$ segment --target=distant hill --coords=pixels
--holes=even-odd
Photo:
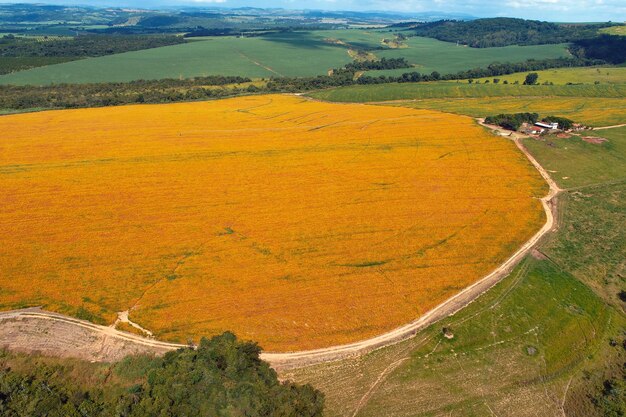
[[[475,48],[498,47],[512,45],[530,45],[563,43],[596,36],[599,29],[612,25],[611,23],[601,24],[571,25],[511,18],[487,18],[468,21],[444,20],[429,23],[425,23],[415,26],[415,35],[429,37],[444,41],[461,43]]]

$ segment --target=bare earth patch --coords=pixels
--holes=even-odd
[[[594,144],[601,144],[607,142],[608,142],[608,140],[604,138],[600,137],[588,136],[585,136],[581,137],[581,139],[586,142]]]

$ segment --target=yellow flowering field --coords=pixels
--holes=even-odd
[[[130,318],[162,339],[183,342],[230,329],[245,339],[257,340],[266,350],[285,351],[323,347],[368,338],[409,322],[491,271],[537,231],[546,219],[537,198],[546,192],[545,183],[521,153],[507,139],[495,137],[466,117],[431,111],[368,105],[320,103],[291,95],[250,96],[211,102],[56,111],[0,117],[0,309],[37,306],[103,323],[114,323],[117,312],[130,310]]]
[[[536,112],[543,116],[555,115],[569,118],[577,122],[593,126],[603,126],[623,123],[626,118],[626,98],[553,97],[484,97],[480,98],[468,98],[456,99],[452,98],[440,99],[427,99],[395,104],[403,106],[415,108],[432,109],[478,117],[483,117],[500,113]]]

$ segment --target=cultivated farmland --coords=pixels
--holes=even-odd
[[[497,97],[536,97],[541,100],[546,97],[584,97],[623,98],[626,94],[626,84],[574,85],[532,85],[472,84],[457,82],[405,83],[383,84],[368,86],[360,85],[330,89],[309,94],[318,99],[336,102],[372,102],[437,98],[474,98]]]
[[[390,33],[354,30],[331,30],[278,33],[251,38],[221,37],[208,37],[185,44],[87,59],[23,71],[0,77],[0,84],[28,84],[120,82],[142,79],[182,78],[211,75],[235,75],[251,77],[307,76],[326,75],[330,69],[339,68],[352,61],[350,50],[382,47],[381,40]],[[487,65],[495,61],[504,62],[517,62],[532,58],[540,59],[566,56],[564,45],[539,45],[481,49],[458,47],[454,44],[425,38],[411,38],[408,48],[396,49],[386,48],[372,51],[377,58],[389,58],[406,57],[416,68],[395,71],[401,73],[413,71],[450,73]]]
[[[482,98],[468,98],[428,99],[399,103],[397,105],[427,109],[432,109],[477,117],[484,117],[495,112],[511,113],[524,112],[538,112],[541,116],[556,115],[566,117],[590,126],[603,126],[621,124],[626,120],[626,98],[595,98],[573,97],[484,97]]]
[[[489,134],[469,118],[425,110],[374,106],[326,104],[291,96],[253,96],[205,103],[118,107],[48,112],[1,117],[0,187],[2,191],[0,275],[4,276],[0,302],[2,310],[34,305],[103,323],[113,323],[117,312],[130,310],[130,318],[163,339],[181,342],[230,329],[246,339],[258,340],[268,350],[298,350],[351,342],[378,334],[414,319],[492,270],[538,230],[545,220],[538,198],[547,192],[542,178],[510,141]]]
[[[588,398],[605,398],[604,381],[622,377],[625,354],[621,344],[615,345],[612,340],[623,340],[624,320],[618,295],[623,288],[623,278],[626,265],[626,245],[622,231],[626,212],[623,160],[625,155],[626,127],[600,131],[609,141],[602,144],[588,144],[574,138],[541,141],[526,139],[524,144],[562,187],[575,185],[560,194],[559,229],[541,244],[504,280],[465,309],[420,333],[413,339],[359,357],[283,373],[284,378],[313,383],[327,395],[327,416],[377,416],[452,415],[483,416],[487,415],[605,417],[610,406]],[[446,327],[454,337],[448,340],[441,329]],[[563,176],[572,176],[575,184],[560,180]],[[607,172],[609,164],[616,165]]]
[[[428,74],[433,71],[437,71],[443,74],[456,72],[479,67],[485,67],[494,62],[520,62],[529,59],[543,59],[570,56],[565,44],[549,45],[515,46],[487,48],[472,48],[448,42],[443,42],[435,39],[420,37],[411,37],[406,42],[406,48],[385,50],[379,52],[376,56],[390,58],[403,57],[416,66],[415,71]],[[400,75],[408,70],[384,70],[368,72],[368,75],[376,76],[381,75]]]

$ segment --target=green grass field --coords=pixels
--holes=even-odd
[[[352,60],[347,50],[352,49],[382,47],[381,41],[388,33],[366,30],[328,30],[322,31],[278,33],[252,38],[223,37],[198,39],[183,45],[178,45],[87,59],[23,71],[0,77],[0,84],[28,84],[41,85],[55,83],[120,82],[141,79],[180,78],[208,75],[237,75],[255,78],[277,76],[310,76],[327,74],[330,69],[342,67]],[[445,73],[484,66],[496,61],[518,62],[530,58],[547,58],[565,55],[563,46],[555,45],[478,49],[458,47],[453,44],[422,38],[412,38],[408,48],[379,50],[372,51],[378,57],[406,57],[410,62],[423,66],[415,69],[426,73],[435,70]]]
[[[541,164],[548,170],[553,171],[553,178],[561,188],[568,188],[588,187],[592,185],[614,181],[626,180],[626,128],[611,129],[582,132],[581,136],[593,136],[608,139],[608,141],[600,144],[589,143],[576,136],[566,139],[560,139],[554,136],[547,136],[544,141],[532,140],[526,140],[526,145]]]
[[[501,416],[562,416],[588,417],[609,415],[607,399],[621,399],[608,395],[603,389],[604,380],[623,378],[622,365],[626,359],[626,353],[621,345],[626,321],[618,292],[626,289],[626,236],[622,230],[626,219],[626,128],[615,128],[588,133],[609,139],[605,144],[590,144],[577,138],[563,139],[548,137],[545,142],[527,138],[524,142],[529,150],[563,187],[569,187],[559,198],[559,230],[542,241],[537,251],[527,257],[506,279],[462,311],[420,333],[411,340],[356,358],[286,372],[281,376],[313,384],[326,393],[328,416]],[[443,337],[442,327],[448,327],[455,336],[451,341]],[[498,112],[500,104],[494,103],[489,112]]]
[[[303,35],[286,33],[264,38],[244,38],[224,37],[178,45],[87,59],[20,72],[0,77],[0,84],[32,84],[110,82],[120,82],[141,79],[180,78],[210,75],[237,75],[255,78],[277,76],[304,76],[326,74],[329,69],[342,66],[351,61],[345,47],[309,39]]]
[[[590,286],[611,304],[620,304],[615,296],[619,290],[624,290],[624,277],[626,273],[626,236],[623,232],[623,225],[626,221],[626,127],[584,132],[582,136],[589,135],[605,138],[607,142],[596,144],[589,143],[575,136],[566,139],[550,136],[542,140],[525,139],[525,145],[545,168],[549,170],[559,186],[569,191],[562,198],[564,214],[569,226],[561,228],[559,234],[545,245],[545,252],[573,273],[576,277]]]
[[[512,46],[493,48],[471,48],[429,38],[413,37],[406,41],[407,48],[376,51],[378,57],[394,58],[403,57],[417,67],[412,70],[401,69],[395,70],[369,71],[367,75],[375,76],[384,75],[398,75],[410,71],[415,71],[428,74],[434,71],[438,71],[442,74],[453,73],[477,67],[485,67],[494,62],[520,62],[529,59],[543,59],[570,56],[564,44],[552,45]]]
[[[373,102],[438,98],[469,98],[502,97],[592,97],[621,98],[626,97],[626,84],[596,85],[560,85],[548,86],[538,85],[534,86],[481,84],[477,85],[460,82],[456,83],[444,82],[431,82],[433,83],[389,84],[382,84],[370,86],[361,85],[330,89],[316,92],[309,94],[315,98],[335,102]]]
[[[615,35],[621,35],[626,36],[626,25],[622,25],[620,26],[614,26],[606,28],[600,29],[600,32]]]
[[[621,84],[626,83],[626,68],[622,67],[589,67],[587,68],[564,68],[536,71],[539,76],[538,83],[550,82],[556,84],[578,83],[593,84],[596,82],[603,84],[607,83],[612,84]],[[476,80],[483,83],[487,80],[492,83],[494,78],[499,78],[501,83],[506,80],[510,83],[518,82],[523,83],[528,72],[518,73],[496,77],[487,77]]]

